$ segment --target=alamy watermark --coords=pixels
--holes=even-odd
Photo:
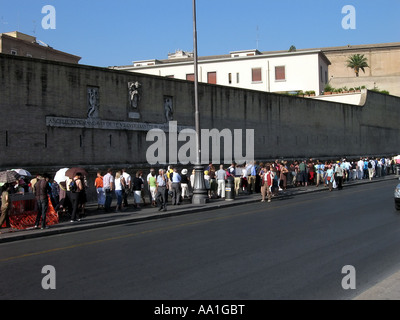
[[[243,129],[237,129],[232,130],[228,129],[224,129],[220,131],[217,129],[202,129],[200,134],[201,148],[201,164],[217,163],[230,164],[234,161],[239,164],[254,161],[254,129],[246,129],[245,144],[245,155],[243,155]],[[147,162],[152,165],[167,163],[167,152],[168,154],[168,163],[173,164],[179,163],[184,165],[189,164],[195,164],[197,160],[197,134],[195,130],[191,129],[183,129],[178,133],[178,126],[176,121],[170,121],[169,126],[168,135],[162,129],[153,129],[148,132],[146,138],[146,142],[155,142],[147,149],[146,156]],[[221,149],[222,147],[221,140],[223,140],[223,159],[221,159]],[[182,143],[178,150],[178,142]]]
[[[350,289],[355,290],[356,288],[356,270],[354,266],[350,265],[347,265],[342,268],[342,274],[346,274],[347,275],[343,277],[341,285],[344,290],[348,290]]]
[[[46,290],[55,290],[56,288],[56,271],[55,267],[50,265],[47,265],[43,267],[41,273],[45,275],[42,280],[41,284],[43,289]]]
[[[342,14],[346,14],[342,19],[342,28],[346,30],[351,29],[356,29],[356,10],[354,6],[350,5],[347,5],[342,8]]]
[[[46,14],[42,19],[41,26],[42,24],[42,28],[46,30],[51,29],[56,29],[56,10],[54,6],[50,5],[46,5],[42,7],[42,14]]]

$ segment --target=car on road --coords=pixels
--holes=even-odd
[[[400,183],[396,186],[394,194],[395,205],[395,208],[398,210],[400,210]]]

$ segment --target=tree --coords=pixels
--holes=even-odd
[[[350,56],[347,61],[347,67],[350,68],[354,69],[356,76],[359,77],[359,73],[360,69],[365,73],[365,68],[369,67],[368,63],[367,62],[367,58],[362,54],[355,54],[351,56]]]
[[[289,52],[296,52],[297,49],[296,48],[293,44],[289,49]]]

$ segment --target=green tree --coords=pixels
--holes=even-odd
[[[359,73],[360,69],[365,73],[365,68],[369,67],[368,63],[367,62],[367,58],[362,54],[355,54],[351,56],[350,56],[347,61],[347,66],[348,68],[352,68],[355,72],[356,76],[359,77]]]

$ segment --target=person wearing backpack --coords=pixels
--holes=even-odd
[[[265,202],[265,197],[267,193],[268,201],[269,202],[271,202],[272,194],[272,190],[271,190],[273,183],[274,178],[274,174],[271,170],[271,166],[267,165],[264,172],[262,173],[261,178],[261,184],[262,182],[261,191],[262,198],[261,202]]]

